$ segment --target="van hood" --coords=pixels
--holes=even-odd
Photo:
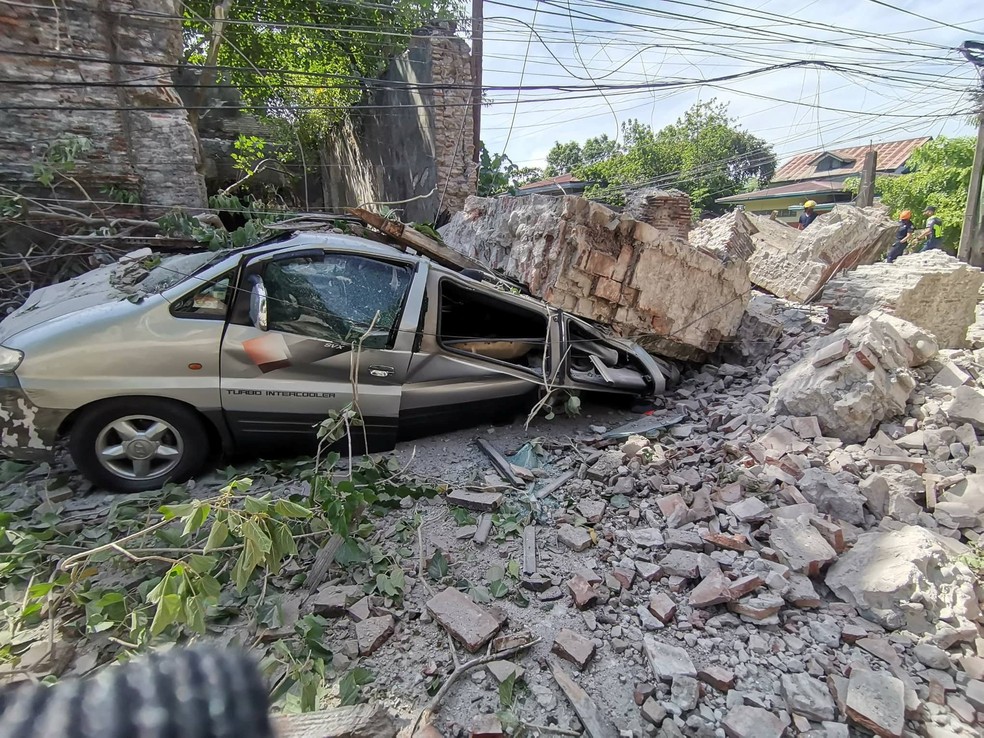
[[[0,344],[29,328],[76,312],[127,299],[135,301],[173,286],[210,263],[221,255],[214,252],[197,252],[193,254],[168,256],[149,268],[124,257],[120,262],[98,268],[68,281],[35,290],[21,307],[11,313],[0,322]]]

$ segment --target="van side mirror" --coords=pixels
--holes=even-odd
[[[259,275],[255,275],[250,278],[251,285],[249,315],[252,324],[258,329],[264,331],[268,330],[268,292],[262,279]]]

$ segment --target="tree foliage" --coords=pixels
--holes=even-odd
[[[432,20],[459,16],[459,0],[270,0],[260,3],[249,0],[233,0],[228,11],[216,62],[225,80],[239,88],[244,105],[260,107],[260,112],[301,124],[305,133],[316,133],[340,118],[346,108],[359,100],[364,90],[364,80],[375,78],[384,70],[390,56],[405,49],[411,32]],[[204,65],[213,39],[213,0],[187,0],[184,4],[184,60],[191,65]]]
[[[478,195],[486,197],[502,194],[514,194],[518,188],[524,184],[543,178],[543,173],[540,169],[528,167],[522,168],[515,164],[504,154],[491,154],[482,142],[481,147],[478,188]]]
[[[637,185],[651,185],[677,188],[689,194],[696,209],[715,209],[715,199],[745,191],[751,182],[760,185],[770,181],[776,167],[776,159],[771,147],[767,142],[741,129],[729,115],[726,104],[713,100],[696,104],[674,123],[657,131],[635,119],[623,123],[620,143],[603,136],[590,139],[582,146],[576,142],[557,143],[547,156],[547,176],[569,170],[581,179],[601,182],[587,191],[589,196],[610,202],[619,202],[625,190]]]
[[[927,206],[935,206],[943,224],[944,246],[955,254],[959,242],[965,211],[976,140],[972,137],[945,138],[940,137],[919,147],[908,160],[909,173],[898,176],[882,176],[876,179],[876,193],[880,194],[882,203],[889,208],[893,217],[897,217],[902,210],[912,210],[917,227],[922,227],[924,218],[920,215]],[[859,180],[853,179],[852,184],[855,191]]]

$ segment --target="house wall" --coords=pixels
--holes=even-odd
[[[199,172],[199,144],[181,101],[168,86],[154,86],[154,80],[169,81],[172,67],[180,58],[182,42],[180,0],[60,0],[56,3],[0,4],[0,63],[5,77],[21,84],[0,84],[0,182],[7,187],[39,196],[85,200],[79,186],[61,180],[54,190],[38,186],[32,166],[47,146],[66,134],[87,137],[94,149],[78,162],[73,175],[94,200],[106,197],[99,192],[111,186],[136,194],[143,203],[162,206],[202,207],[206,204],[205,180]],[[139,62],[139,66],[127,66],[126,61]],[[150,17],[149,12],[169,17]]]
[[[391,62],[381,81],[396,83],[390,86],[382,85],[370,91],[365,105],[354,107],[348,119],[322,141],[320,153],[322,205],[328,209],[341,209],[368,203],[389,202],[405,221],[435,222],[441,213],[450,214],[462,210],[465,198],[477,192],[477,167],[473,162],[474,155],[471,92],[470,51],[465,41],[455,35],[452,28],[430,27],[427,35],[415,36],[408,50]],[[424,89],[403,87],[403,82],[422,85]],[[410,202],[396,202],[416,197]]]

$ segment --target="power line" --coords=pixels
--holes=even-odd
[[[868,0],[869,2],[882,7],[929,22],[940,27],[948,27],[957,30],[976,34],[981,33],[981,29],[971,29],[922,15],[880,0]]]

